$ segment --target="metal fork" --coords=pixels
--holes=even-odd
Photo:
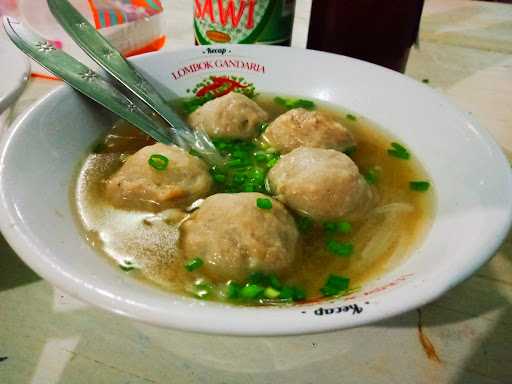
[[[65,30],[76,43],[111,76],[116,79],[120,87],[119,90],[107,79],[56,47],[50,42],[23,26],[21,22],[11,17],[3,17],[3,24],[8,36],[18,48],[74,88],[140,129],[157,141],[167,144],[173,143],[187,150],[193,149],[206,161],[212,165],[221,166],[225,163],[204,131],[193,130],[168,106],[160,95],[146,79],[66,0],[47,0],[50,10]],[[168,125],[152,117],[152,111],[159,115]]]

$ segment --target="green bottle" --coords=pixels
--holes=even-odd
[[[295,4],[295,0],[194,0],[194,24],[196,44],[202,45],[223,43],[240,44],[251,44],[255,43],[262,44],[290,45],[292,32]]]

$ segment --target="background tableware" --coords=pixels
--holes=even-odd
[[[0,114],[13,102],[23,89],[30,75],[30,68],[28,60],[8,41],[0,40]]]
[[[406,2],[395,0],[382,1],[376,0],[361,0],[357,1],[345,0],[313,0],[307,46],[309,48],[341,54],[378,64],[403,73],[407,64],[410,48],[417,39],[424,0],[410,0]]]

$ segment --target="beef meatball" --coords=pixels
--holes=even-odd
[[[297,108],[289,111],[281,115],[272,122],[267,129],[264,135],[265,140],[273,147],[282,153],[287,153],[299,147],[323,148],[343,151],[355,145],[353,136],[348,129],[338,122],[330,117],[318,111],[311,111],[301,108]]]
[[[360,174],[356,164],[346,155],[335,150],[301,147],[282,157],[268,174],[268,182],[271,189],[278,199],[291,208],[316,220],[333,220],[343,218],[355,218],[359,215],[364,214],[371,205],[373,200],[373,192],[365,180]]]
[[[188,119],[189,124],[194,128],[204,130],[210,137],[217,138],[240,139],[248,139],[256,137],[259,134],[258,129],[259,124],[267,120],[269,115],[255,102],[246,96],[236,92],[232,92],[228,94],[210,101],[206,103],[191,114]]]
[[[178,208],[187,206],[199,198],[205,197],[212,187],[213,182],[205,162],[176,146],[158,143],[143,148],[127,158],[122,167],[111,177],[106,181],[106,196],[113,205],[120,208],[157,211],[169,208]],[[159,171],[148,163],[152,155],[160,155],[168,160],[168,165]]]
[[[298,251],[298,241],[299,235],[292,217],[281,203],[272,199],[272,209],[264,209],[257,207],[257,198],[270,198],[259,193],[239,193],[235,194],[216,194],[207,198],[198,210],[193,213],[190,219],[181,226],[180,246],[186,258],[190,259],[200,257],[205,262],[201,270],[206,275],[215,279],[227,281],[231,279],[240,280],[247,278],[248,274],[254,271],[279,274],[287,270],[294,260]]]

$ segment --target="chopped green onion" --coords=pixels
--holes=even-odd
[[[332,239],[326,242],[326,246],[327,250],[337,256],[343,257],[347,257],[351,255],[353,252],[353,245],[348,243],[342,243]]]
[[[241,159],[234,159],[226,162],[226,165],[229,167],[237,167],[243,164]]]
[[[334,233],[336,232],[336,223],[334,222],[325,222],[323,225],[324,230],[325,232]]]
[[[325,222],[323,225],[324,231],[329,234],[334,234],[338,233],[343,234],[347,234],[351,232],[352,230],[352,226],[349,222],[345,221],[341,221],[337,222]]]
[[[347,115],[346,113],[346,118],[349,120],[353,121],[357,121],[357,117],[355,115],[348,113]]]
[[[427,181],[411,181],[409,184],[411,190],[423,192],[428,190],[430,186],[430,183]]]
[[[254,284],[262,286],[269,286],[279,291],[282,287],[282,284],[278,277],[274,274],[267,275],[267,274],[257,271],[259,272],[254,272],[250,274],[247,280],[249,284]]]
[[[353,145],[355,146],[351,146],[344,150],[343,153],[344,153],[348,156],[352,156],[357,150],[357,146]]]
[[[186,99],[182,101],[181,106],[183,111],[186,115],[190,114],[207,102],[213,99],[214,97],[213,95],[209,93],[202,97],[196,97],[196,96]],[[193,92],[197,92],[197,89],[194,89]]]
[[[349,222],[345,221],[342,221],[338,223],[338,231],[343,234],[347,234],[351,232],[352,230],[352,226]]]
[[[270,160],[266,164],[268,168],[271,168],[275,166],[279,159],[278,158],[274,158]]]
[[[235,193],[244,192],[256,192],[271,193],[266,191],[265,179],[268,171],[268,162],[271,167],[279,158],[279,153],[272,151],[271,153],[264,150],[254,142],[250,141],[223,139],[213,139],[214,145],[224,156],[228,158],[226,170],[213,167],[210,169],[210,173],[214,179],[221,187],[221,192]]]
[[[214,139],[213,142],[215,146],[218,150],[223,150],[229,147],[230,145],[231,144],[221,139]]]
[[[388,154],[397,158],[406,160],[410,158],[410,154],[406,148],[400,144],[395,142],[394,142],[390,144],[392,148],[387,150]]]
[[[259,296],[264,292],[265,288],[261,286],[256,284],[252,284],[248,283],[240,290],[240,297],[244,299],[249,299],[247,300],[255,299]]]
[[[279,297],[280,298],[284,300],[288,300],[291,301],[293,300],[294,290],[293,288],[289,286],[285,286],[281,291]]]
[[[279,297],[280,299],[288,301],[300,301],[305,300],[306,296],[306,295],[303,289],[297,287],[291,286],[284,286],[281,291]]]
[[[231,154],[232,157],[234,158],[238,158],[240,159],[245,158],[249,156],[249,153],[240,149],[235,149]]]
[[[408,152],[406,148],[400,144],[396,142],[392,142],[391,145],[392,148],[400,152]]]
[[[268,198],[257,198],[256,204],[258,208],[269,210],[267,209],[272,209],[272,201]]]
[[[264,285],[268,285],[270,284],[269,277],[265,273],[258,271],[250,274],[247,280],[250,284]]]
[[[289,301],[300,301],[305,299],[306,297],[304,290],[300,288],[292,286],[284,286],[277,276],[274,274],[268,274],[258,271],[259,272],[254,272],[249,275],[245,286],[241,287],[237,285],[231,290],[235,290],[238,286],[239,290],[238,297],[248,300],[260,299],[262,296],[269,299],[278,299]]]
[[[194,271],[198,269],[203,266],[204,263],[202,259],[200,258],[195,258],[185,263],[185,269],[190,272]]]
[[[154,154],[150,156],[148,160],[148,164],[155,169],[159,171],[162,171],[168,168],[169,160],[166,156],[160,154]]]
[[[250,174],[250,177],[251,181],[256,182],[254,183],[260,184],[264,182],[265,180],[265,175],[262,171],[257,169],[253,169]]]
[[[255,192],[256,188],[255,187],[252,183],[244,183],[243,186],[242,190],[245,192]]]
[[[119,266],[123,271],[128,272],[133,270],[137,268],[135,264],[131,261],[127,259],[126,259],[119,263]]]
[[[302,301],[306,299],[306,295],[304,290],[300,288],[296,287],[294,287],[293,298],[294,301]]]
[[[213,178],[215,182],[220,183],[224,183],[226,179],[226,176],[223,174],[216,174],[212,176],[214,177]]]
[[[372,167],[368,169],[363,175],[368,184],[372,185],[377,183],[378,179],[379,179],[379,175],[378,170],[374,167]]]
[[[266,154],[263,152],[259,151],[254,154],[255,159],[259,162],[262,162],[267,161],[267,154]]]
[[[298,230],[302,233],[306,233],[309,232],[312,228],[314,223],[312,219],[308,217],[302,216],[300,216],[295,219]]]
[[[278,277],[276,275],[272,274],[268,276],[270,286],[275,289],[278,290],[279,290],[282,288],[282,284]]]
[[[260,123],[257,128],[258,132],[261,134],[265,132],[269,125],[269,123],[265,122],[261,123]]]
[[[280,105],[288,109],[301,108],[311,110],[315,108],[315,105],[313,101],[302,99],[284,98],[282,97],[275,97],[274,100],[275,103]]]
[[[226,286],[226,295],[228,299],[238,299],[240,296],[240,292],[242,288],[242,285],[234,281],[229,281]]]
[[[235,174],[233,177],[233,183],[240,185],[244,183],[246,178],[247,177],[243,174]]]
[[[315,107],[315,103],[309,100],[301,99],[297,99],[299,100],[295,100],[291,105],[291,108],[303,108],[309,110],[313,110]]]
[[[284,98],[277,96],[279,97],[275,97],[274,100],[275,103],[284,107],[286,107],[287,100]]]
[[[342,276],[331,274],[327,279],[324,285],[320,290],[324,296],[334,296],[344,291],[346,291],[349,287],[350,279]]]
[[[279,297],[280,293],[281,292],[271,287],[266,287],[263,293],[263,294],[266,298],[271,299],[275,299]]]

